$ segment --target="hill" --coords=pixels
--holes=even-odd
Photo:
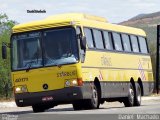
[[[119,24],[127,26],[130,26],[143,29],[146,33],[148,38],[149,47],[152,61],[153,66],[153,70],[156,71],[155,68],[156,53],[156,49],[157,33],[157,25],[160,24],[160,12],[156,12],[154,13],[144,14],[140,14],[126,21],[119,23]],[[155,76],[155,73],[154,74]]]
[[[149,18],[155,18],[160,16],[160,12],[156,12],[154,13],[144,14],[140,14],[128,20],[133,20],[131,21],[136,20]]]

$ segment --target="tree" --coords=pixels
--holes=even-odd
[[[6,98],[11,96],[12,92],[11,86],[10,71],[10,50],[7,51],[8,55],[8,56],[6,60],[2,60],[1,56],[0,58],[0,97],[4,97],[5,96]],[[8,16],[5,14],[0,14],[0,53],[2,50],[1,51],[2,42],[6,42],[9,43],[10,41],[10,39],[12,28],[16,23],[15,21],[11,20],[9,20]],[[0,54],[1,55],[1,52]]]

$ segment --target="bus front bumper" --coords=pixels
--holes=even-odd
[[[15,94],[15,100],[18,107],[30,106],[40,104],[50,104],[54,106],[55,105],[61,104],[72,103],[74,101],[84,99],[90,99],[91,97],[91,91],[90,87],[84,86],[86,87],[82,86],[84,87],[70,87],[57,90],[48,91],[32,93],[23,93]]]

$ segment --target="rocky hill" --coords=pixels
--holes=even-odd
[[[155,49],[157,37],[156,34],[157,36],[157,25],[160,24],[160,12],[155,12],[157,13],[144,14],[140,14],[126,21],[120,23],[118,23],[122,25],[135,27],[140,28],[146,31],[148,38],[149,46],[152,51],[150,52],[155,52]]]
[[[126,21],[120,23],[118,23],[122,25],[135,27],[143,29],[145,32],[146,30],[146,32],[148,39],[149,47],[151,55],[153,66],[154,71],[155,71],[155,67],[156,51],[156,46],[157,42],[156,44],[157,38],[157,25],[160,24],[160,12],[154,12],[156,13],[144,14],[140,14]]]

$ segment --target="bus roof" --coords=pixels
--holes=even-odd
[[[131,34],[139,35],[142,36],[146,36],[145,32],[141,29],[130,27],[114,24],[108,23],[108,22],[105,18],[91,15],[87,14],[79,13],[70,13],[66,14],[61,14],[48,17],[46,19],[35,21],[30,22],[22,24],[17,25],[13,27],[13,33],[23,32],[28,31],[41,29],[48,28],[64,26],[74,25],[81,25],[86,27],[90,27],[102,29],[113,31],[126,33]]]

